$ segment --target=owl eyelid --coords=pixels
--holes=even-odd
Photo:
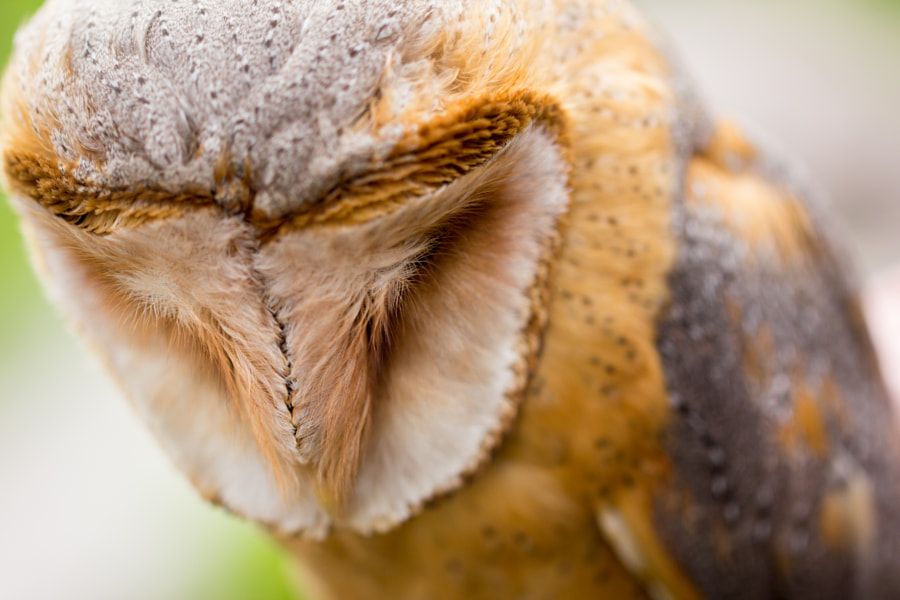
[[[78,228],[97,235],[106,235],[117,229],[134,227],[158,219],[182,216],[192,210],[216,206],[214,198],[209,192],[194,190],[176,193],[139,186],[131,189],[109,189],[79,181],[72,173],[72,169],[63,169],[44,158],[28,152],[19,152],[9,149],[4,156],[4,168],[11,191],[31,199],[55,216]]]
[[[558,103],[552,98],[522,90],[495,97],[482,98],[449,108],[441,116],[402,139],[393,153],[377,168],[359,174],[337,186],[312,208],[288,217],[267,222],[263,216],[255,224],[269,231],[268,237],[274,237],[281,228],[293,229],[319,225],[338,225],[359,224],[394,211],[415,199],[432,193],[486,164],[514,138],[533,124],[541,124],[563,147],[567,146],[564,115]]]

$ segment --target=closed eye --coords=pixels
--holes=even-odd
[[[129,188],[104,188],[78,179],[69,167],[64,169],[30,153],[8,149],[4,156],[4,168],[13,191],[32,199],[55,216],[78,228],[99,235],[107,234],[116,229],[134,227],[156,219],[181,216],[194,209],[216,205],[212,194],[207,191],[192,191],[176,193],[144,187],[139,185]]]

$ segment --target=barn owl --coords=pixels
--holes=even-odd
[[[3,84],[2,170],[46,286],[89,346],[100,356],[162,446],[204,498],[264,526],[307,567],[319,598],[880,599],[900,595],[900,465],[894,423],[848,267],[813,193],[785,162],[730,123],[713,118],[663,39],[628,3],[614,0],[196,1],[51,0],[20,32]]]

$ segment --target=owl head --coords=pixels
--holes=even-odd
[[[628,144],[586,126],[602,103],[621,102],[615,118],[628,118],[628,99],[615,90],[637,87],[615,76],[627,72],[628,55],[603,62],[604,30],[592,30],[592,18],[614,9],[637,27],[638,17],[624,6],[573,2],[557,8],[536,0],[480,2],[294,1],[183,3],[51,0],[19,34],[3,87],[2,169],[49,289],[75,326],[109,368],[169,454],[205,497],[283,532],[322,536],[332,525],[367,532],[389,529],[479,468],[511,422],[538,354],[550,296],[549,284],[562,218],[569,208],[574,159],[612,144]]]

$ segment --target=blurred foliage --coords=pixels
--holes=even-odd
[[[0,287],[3,291],[0,295],[0,358],[10,350],[34,320],[37,306],[46,304],[28,263],[14,213],[4,197],[0,193]]]
[[[14,213],[4,197],[0,193],[0,287],[3,291],[0,295],[0,357],[9,350],[15,339],[19,337],[35,311],[34,308],[42,303],[42,295],[28,264]],[[9,52],[13,35],[18,26],[41,4],[38,0],[5,0],[0,6],[0,65],[5,65]]]
[[[200,573],[182,597],[193,600],[301,600],[286,576],[286,570],[289,566],[279,550],[258,531],[247,526],[239,527],[230,527],[220,533],[222,546],[217,547],[221,555],[217,561],[217,567],[214,572]],[[216,540],[210,540],[210,547],[215,545]]]

